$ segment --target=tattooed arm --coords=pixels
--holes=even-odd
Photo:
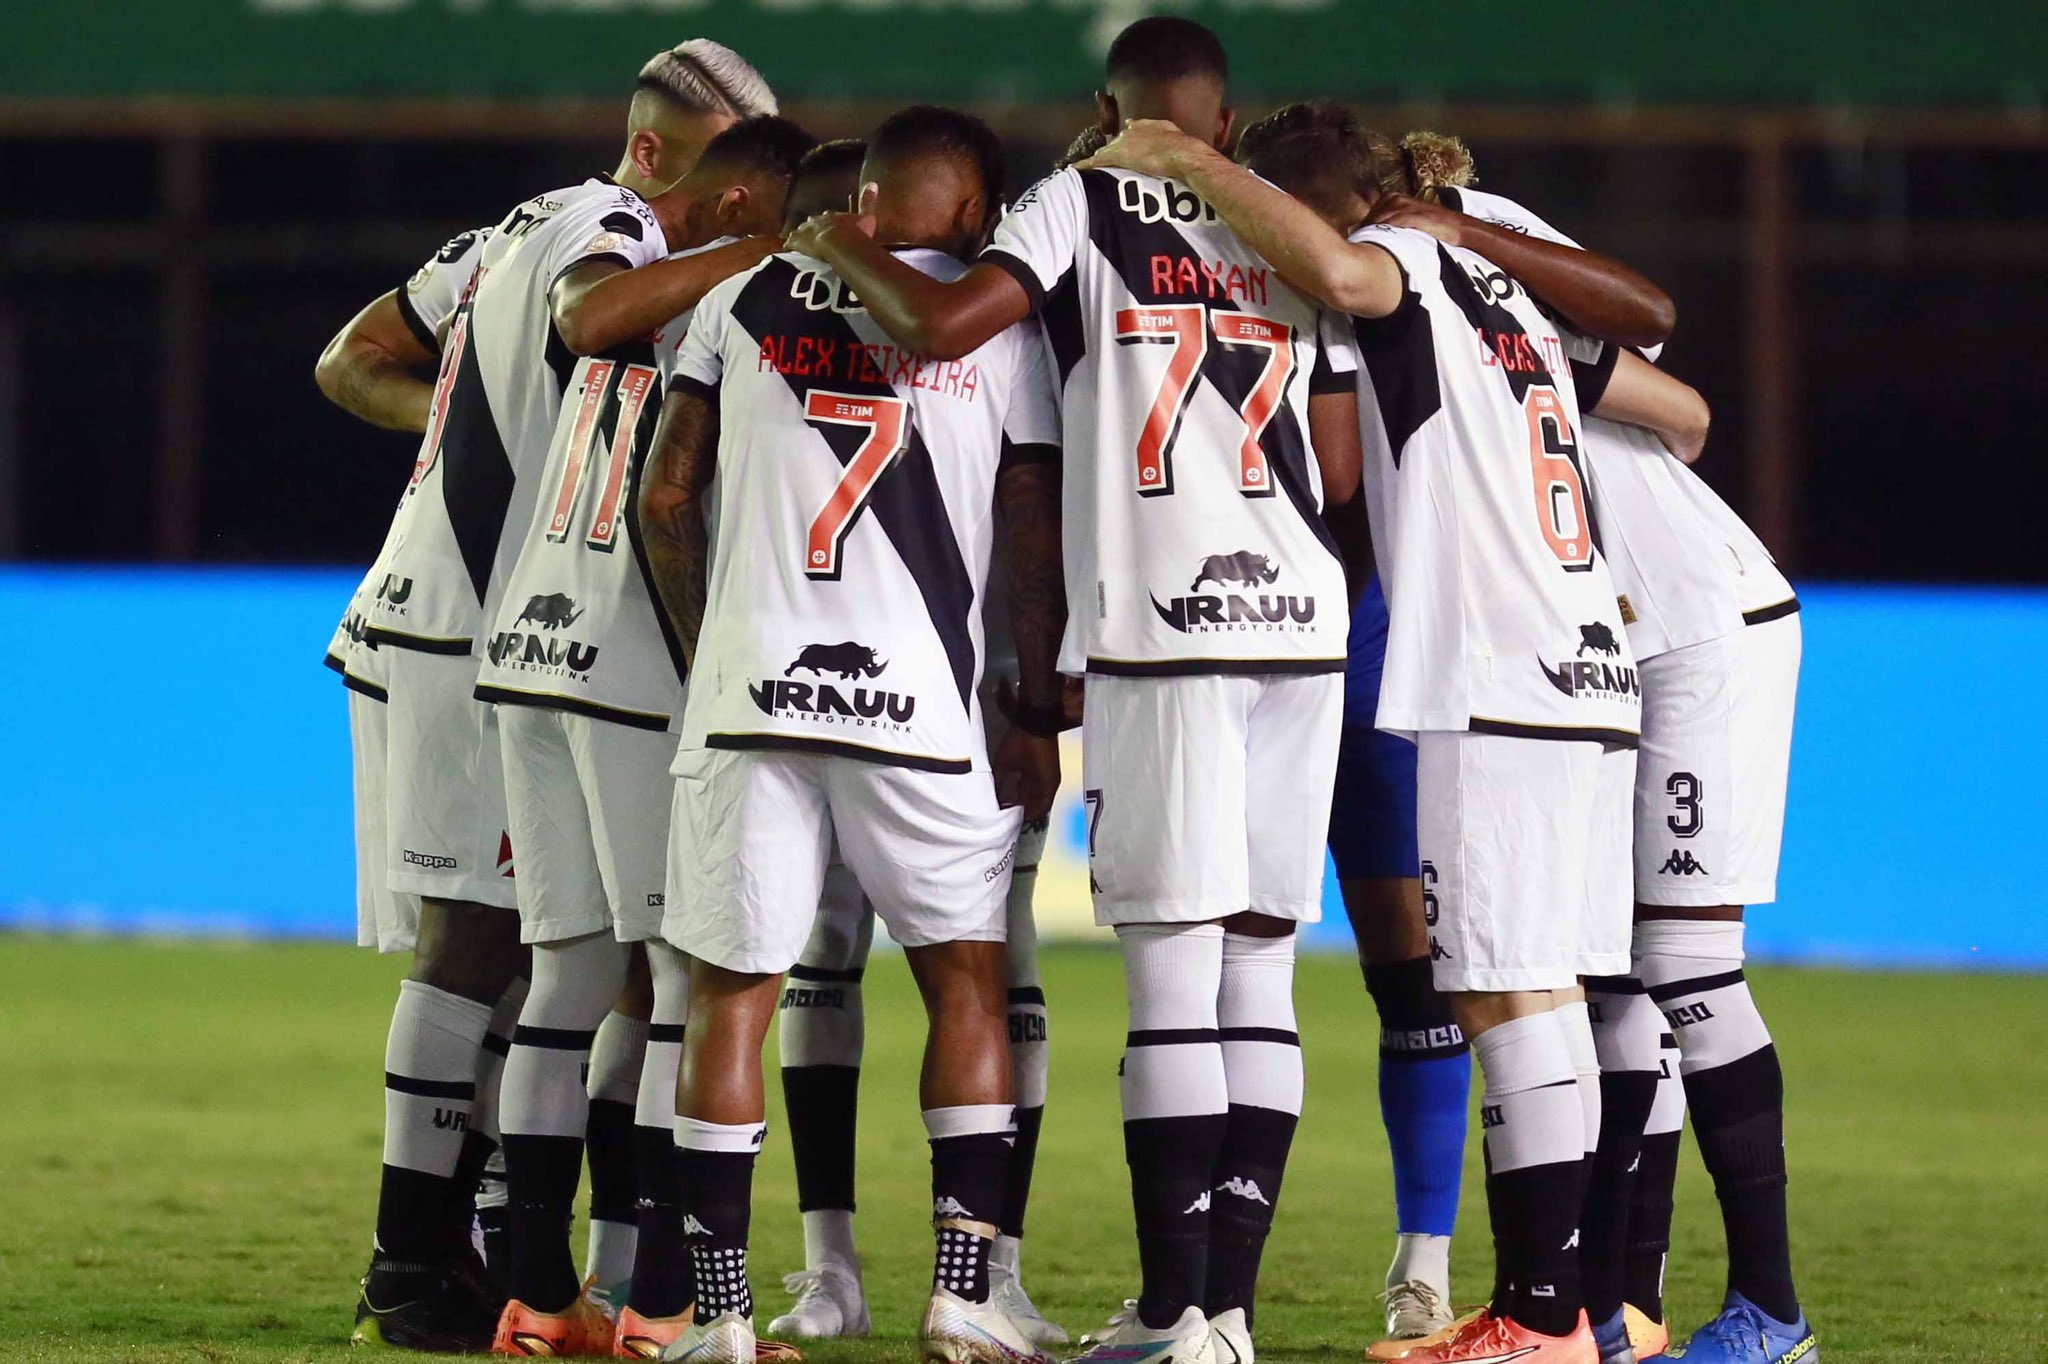
[[[710,546],[703,499],[715,469],[719,422],[715,396],[682,385],[671,389],[660,416],[643,473],[639,504],[641,531],[657,591],[687,663],[693,666],[706,606]]]
[[[1009,604],[1019,670],[1019,684],[1010,727],[991,759],[1001,803],[1022,805],[1026,821],[1045,819],[1061,782],[1057,734],[1065,725],[1064,688],[1056,663],[1067,616],[1062,556],[1060,467],[1057,447],[1046,445],[1015,446],[997,480],[997,500],[1008,570]]]
[[[419,433],[426,430],[433,392],[432,379],[419,376],[430,373],[439,356],[413,331],[400,307],[398,291],[391,291],[365,307],[327,345],[316,363],[315,380],[322,393],[333,403],[370,424],[387,429]]]

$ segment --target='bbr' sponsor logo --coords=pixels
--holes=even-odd
[[[1126,178],[1119,181],[1119,207],[1147,225],[1164,221],[1216,225],[1220,220],[1214,208],[1191,190],[1169,181],[1154,182],[1136,178]]]
[[[800,301],[808,311],[829,311],[841,314],[864,312],[865,307],[856,294],[843,280],[807,268],[797,273],[790,285],[790,297]]]

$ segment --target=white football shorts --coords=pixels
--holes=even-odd
[[[1101,925],[1207,922],[1249,910],[1283,919],[1311,923],[1320,919],[1326,838],[1342,718],[1343,674],[1131,677],[1092,675],[1088,678],[1083,730],[1083,776],[1096,921]]]
[[[1645,660],[1640,665],[1644,713],[1635,798],[1634,870],[1635,899],[1646,905],[1680,907],[1745,906],[1775,901],[1802,639],[1796,612],[1712,640]]]
[[[687,748],[676,757],[664,938],[694,957],[737,972],[775,974],[796,964],[813,930],[834,838],[845,864],[895,941],[909,948],[958,941],[1005,941],[1005,909],[1022,812],[999,807],[989,772],[931,773],[816,753]]]
[[[505,810],[502,761],[493,708],[473,698],[478,663],[468,653],[450,656],[391,646],[389,653],[387,850],[387,882],[396,891],[516,910],[517,898]]]
[[[503,703],[497,709],[511,838],[518,853],[518,892],[522,942],[556,942],[610,929],[625,943],[658,938],[663,913],[674,735],[547,708]]]
[[[1435,985],[1441,991],[1505,992],[1564,989],[1585,977],[1628,973],[1631,908],[1628,880],[1629,795],[1634,777],[1634,751],[1598,744],[1457,731],[1423,731],[1417,735],[1418,845]]]
[[[388,706],[384,700],[349,687],[348,698],[353,770],[357,879],[358,944],[385,953],[411,952],[416,940],[420,898],[415,894],[393,891],[388,886],[386,833],[388,764]]]

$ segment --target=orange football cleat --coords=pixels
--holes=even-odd
[[[694,1308],[687,1308],[680,1314],[662,1318],[644,1318],[629,1305],[622,1310],[616,1325],[612,1355],[619,1358],[652,1360],[658,1358],[662,1349],[676,1339],[695,1319]]]
[[[490,1353],[505,1356],[555,1358],[612,1356],[615,1333],[615,1322],[597,1299],[593,1281],[586,1281],[582,1290],[566,1311],[556,1314],[537,1312],[516,1299],[509,1301],[500,1317]]]
[[[1443,1343],[1418,1347],[1400,1358],[1407,1364],[1598,1364],[1599,1353],[1585,1315],[1581,1312],[1572,1332],[1560,1337],[1536,1333],[1508,1318],[1485,1311]]]

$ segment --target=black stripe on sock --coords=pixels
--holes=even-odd
[[[1742,968],[1715,975],[1671,982],[1650,988],[1648,993],[1653,1002],[1661,1004],[1684,995],[1704,993],[1742,983],[1746,977]]]
[[[1041,987],[1029,986],[1027,987],[1013,987],[1008,990],[1008,1003],[1013,1006],[1022,1005],[1034,1005],[1042,1007],[1046,1005],[1046,998]]]
[[[1647,989],[1640,980],[1631,976],[1607,976],[1603,977],[1585,977],[1583,983],[1587,993],[1600,993],[1614,995],[1643,995]]]
[[[649,1024],[648,1041],[654,1043],[680,1044],[684,1041],[685,1025],[680,1023],[670,1024]]]
[[[513,1045],[552,1050],[588,1051],[593,1046],[596,1030],[583,1030],[535,1027],[522,1024],[515,1028],[512,1040]]]
[[[496,1033],[487,1033],[482,1042],[482,1049],[502,1058],[508,1055],[511,1043],[507,1037]]]
[[[858,983],[864,978],[864,967],[840,970],[809,966],[800,963],[791,967],[786,974],[789,979],[817,983]]]
[[[1261,1027],[1228,1027],[1219,1030],[1219,1040],[1223,1042],[1260,1042],[1300,1047],[1298,1032],[1284,1029]]]
[[[1185,1028],[1181,1029],[1158,1029],[1134,1030],[1127,1033],[1126,1047],[1130,1048],[1155,1046],[1196,1045],[1215,1043],[1220,1040],[1219,1029]]]
[[[387,1071],[385,1075],[385,1087],[390,1090],[422,1097],[467,1100],[474,1100],[476,1087],[473,1080],[451,1081],[426,1080],[401,1075]]]

